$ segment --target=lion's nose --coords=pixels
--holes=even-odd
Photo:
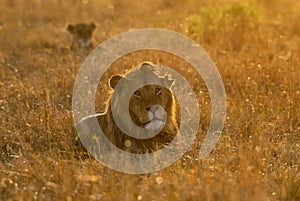
[[[146,110],[149,111],[150,111],[151,107],[147,107]]]

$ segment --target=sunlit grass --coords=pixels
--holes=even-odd
[[[233,2],[228,5],[219,7],[213,6],[203,6],[199,7],[199,11],[195,14],[188,16],[188,20],[189,22],[187,26],[187,30],[190,35],[195,35],[199,37],[203,37],[204,35],[209,33],[212,29],[216,29],[220,32],[224,31],[224,29],[228,29],[231,26],[236,27],[243,26],[247,27],[251,24],[244,24],[245,22],[252,23],[257,23],[263,19],[264,13],[261,6],[253,2],[243,3],[237,2]]]
[[[31,1],[0,1],[0,165],[0,200],[174,200],[300,200],[299,154],[300,150],[300,72],[299,1],[288,2],[281,0],[275,2],[261,1],[237,1],[223,0],[202,2],[190,0],[181,1],[157,0],[150,4],[142,1],[65,1]],[[199,130],[199,140],[183,158],[171,166],[159,172],[146,175],[128,175],[110,170],[85,154],[76,142],[71,109],[71,100],[74,81],[82,60],[68,50],[71,37],[66,30],[68,23],[83,22],[97,22],[94,42],[99,43],[110,37],[133,28],[152,27],[159,27],[171,29],[187,35],[201,44],[216,63],[225,85],[227,98],[227,118],[221,139],[211,154],[203,160],[197,159],[199,149],[209,125],[210,106],[207,91],[203,82],[185,62],[174,56],[160,52],[143,51],[125,57],[116,62],[103,78],[103,87],[98,88],[96,111],[103,111],[110,92],[106,85],[108,77],[114,73],[122,73],[142,60],[149,60],[170,66],[188,78],[196,92],[201,110],[201,122]]]

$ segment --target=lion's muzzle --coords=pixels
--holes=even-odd
[[[150,109],[148,113],[148,114],[150,121],[146,126],[147,129],[156,130],[161,130],[164,126],[166,122],[167,115],[165,110],[162,106],[158,105],[153,105]]]

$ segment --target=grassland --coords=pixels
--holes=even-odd
[[[0,200],[189,200],[287,200],[300,200],[300,8],[300,0],[254,1],[234,1],[229,0],[203,1],[189,0],[177,1],[165,0],[139,1],[114,0],[110,1],[8,0],[0,0]],[[84,57],[78,57],[67,49],[71,43],[71,36],[66,30],[68,23],[94,22],[98,25],[94,37],[95,45],[115,35],[131,29],[150,27],[166,28],[186,35],[199,42],[212,58],[218,67],[226,89],[227,101],[227,117],[221,139],[211,154],[203,160],[197,160],[197,154],[208,127],[210,110],[209,99],[204,83],[197,75],[189,74],[191,83],[196,92],[201,109],[201,122],[198,141],[183,158],[164,170],[149,175],[128,175],[106,168],[94,160],[81,157],[74,138],[75,134],[71,108],[72,89],[78,71]],[[123,72],[131,66],[143,60],[149,60],[171,66],[186,76],[186,64],[178,58],[166,53],[147,51],[143,51],[120,58],[107,72],[102,81],[106,83],[109,76],[113,73]],[[108,98],[109,90],[104,86],[98,90],[96,110],[100,111],[104,109],[104,101]]]

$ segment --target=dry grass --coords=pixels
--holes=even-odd
[[[230,0],[206,1],[202,3],[195,0],[174,1],[168,0],[156,0],[152,2],[116,0],[108,1],[90,1],[85,5],[81,1],[1,0],[0,5],[0,191],[0,200],[139,200],[225,200],[300,200],[300,175],[299,171],[300,135],[300,2],[296,0],[289,1],[279,0],[275,2],[257,1],[234,3]],[[179,161],[162,171],[147,175],[126,175],[106,168],[93,159],[78,159],[74,139],[74,129],[71,108],[72,87],[77,73],[80,67],[80,60],[68,51],[71,36],[66,32],[67,23],[96,21],[98,27],[94,37],[97,43],[130,29],[148,27],[159,27],[171,29],[190,36],[204,47],[212,57],[220,71],[226,89],[227,99],[227,119],[221,140],[211,154],[203,160],[197,160],[197,152],[209,123],[209,101],[203,82],[196,80],[196,74],[189,79],[196,91],[202,90],[205,95],[198,94],[202,115],[198,143]],[[173,56],[150,51],[133,54],[123,58],[115,64],[107,74],[103,81],[112,73],[120,72],[144,59],[169,65],[184,73],[184,63]],[[104,86],[97,92],[103,95],[109,94]],[[97,106],[100,110],[104,108],[102,97]]]

